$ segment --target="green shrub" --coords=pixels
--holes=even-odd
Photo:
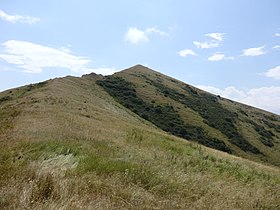
[[[246,139],[242,137],[235,125],[235,120],[238,116],[237,113],[228,110],[221,105],[218,101],[218,97],[212,95],[207,93],[199,93],[193,88],[188,85],[183,86],[183,90],[188,94],[184,94],[174,90],[162,84],[146,78],[152,84],[157,88],[157,91],[180,103],[183,103],[187,107],[192,109],[200,114],[204,118],[204,122],[210,126],[218,130],[224,134],[229,138],[229,141],[237,146],[245,152],[249,151],[255,154],[261,154],[261,152],[254,146],[249,143]],[[220,141],[219,146],[223,145]]]
[[[96,82],[101,86],[112,96],[120,103],[140,116],[145,119],[148,120],[163,130],[172,134],[176,136],[184,138],[190,140],[194,140],[206,146],[224,151],[230,153],[232,152],[229,147],[222,141],[216,138],[211,138],[204,132],[202,128],[196,126],[190,125],[183,121],[180,116],[172,106],[167,104],[161,105],[156,105],[155,102],[149,103],[138,97],[135,89],[132,83],[129,82],[119,77],[109,76],[104,79]],[[173,90],[167,90],[163,88],[164,93],[170,95]],[[182,93],[181,97],[184,95]],[[154,81],[150,81],[151,83]]]
[[[3,102],[13,99],[12,98],[11,96],[5,96],[1,98],[0,99],[0,104]]]
[[[26,87],[26,90],[29,91],[34,90],[34,89],[43,87],[49,82],[45,81],[44,82],[40,82],[35,84],[31,84]]]
[[[249,120],[247,120],[247,122],[253,125],[255,130],[259,135],[260,136],[259,138],[260,140],[265,146],[272,147],[274,146],[273,139],[274,135],[275,136],[273,132],[258,124],[253,121]],[[277,130],[277,126],[272,126],[275,124],[270,123],[266,121],[265,120],[265,124],[271,126],[271,128],[276,128]]]

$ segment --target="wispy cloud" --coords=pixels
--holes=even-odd
[[[224,59],[225,57],[225,55],[223,54],[218,53],[216,54],[215,54],[208,58],[209,61],[220,61]]]
[[[155,27],[150,27],[152,28],[148,28],[145,30],[145,34],[149,35],[150,34],[158,34],[162,36],[168,36],[169,34],[167,32],[160,30],[159,29]]]
[[[262,47],[252,48],[244,49],[243,52],[244,53],[240,56],[258,56],[266,54],[267,53],[263,50],[264,48],[264,46],[260,46]]]
[[[27,16],[15,15],[10,15],[6,13],[2,10],[0,10],[0,18],[5,21],[13,23],[18,23],[33,24],[34,24],[41,20],[40,19],[36,17]]]
[[[221,42],[224,40],[224,34],[226,33],[208,33],[210,34],[205,34],[205,36],[209,37],[218,41]]]
[[[178,52],[178,54],[182,57],[186,57],[191,55],[192,56],[197,56],[197,55],[193,50],[189,49],[185,49]]]
[[[215,54],[209,57],[208,60],[210,61],[214,61],[229,60],[234,60],[234,57],[226,57],[224,54],[220,53],[215,53]]]
[[[264,75],[268,77],[273,78],[279,80],[280,80],[280,66],[276,66],[275,68],[270,69],[266,71]]]
[[[219,43],[217,42],[202,42],[194,41],[193,43],[199,50],[199,48],[202,49],[206,49],[215,48],[219,46]]]
[[[276,37],[280,37],[280,33],[275,33],[274,36]]]
[[[203,35],[210,38],[210,40],[200,42],[198,41],[194,41],[193,44],[198,48],[202,49],[206,49],[215,48],[220,46],[221,42],[223,42],[225,33],[211,33]]]
[[[87,66],[93,61],[90,59],[85,57],[77,56],[70,54],[70,50],[68,48],[58,49],[48,47],[37,44],[30,42],[13,40],[9,40],[1,44],[4,48],[0,50],[0,62],[2,58],[5,61],[14,67],[24,72],[31,73],[41,73],[44,68],[48,68],[52,67],[59,68],[65,68],[80,74],[85,73],[96,72],[103,74],[113,73],[114,69],[106,68],[102,68],[94,69]]]
[[[276,45],[272,48],[275,49],[279,49],[280,47],[280,45]]]
[[[215,87],[209,86],[198,85],[197,87],[203,90],[210,92],[214,94],[220,95],[226,98],[234,100],[243,103],[256,107],[273,112],[279,114],[280,114],[280,86],[265,87],[255,88],[248,90],[242,90],[238,89],[235,87],[227,87],[224,89],[220,89]]]
[[[127,31],[125,35],[125,41],[127,41],[133,44],[138,44],[142,42],[142,43],[149,42],[149,39],[152,34],[157,34],[161,36],[167,36],[168,34],[168,33],[158,29],[159,28],[154,27],[148,28],[144,30],[141,30],[136,27],[130,27]]]

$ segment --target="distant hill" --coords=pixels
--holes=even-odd
[[[280,125],[279,116],[251,107],[240,104],[205,92],[142,66],[138,65],[110,76],[97,75],[93,73],[80,78],[71,76],[53,79],[8,90],[0,93],[0,209],[278,209],[280,205],[280,184],[279,153]]]

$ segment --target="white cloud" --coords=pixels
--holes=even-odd
[[[125,40],[131,42],[133,44],[137,44],[141,42],[148,42],[149,40],[149,39],[145,33],[145,31],[142,31],[138,29],[136,27],[130,28],[129,28],[127,32],[126,31]]]
[[[178,52],[178,54],[182,57],[186,57],[190,55],[195,56],[197,56],[197,54],[190,49],[185,49]]]
[[[275,33],[274,37],[275,36],[276,37],[280,37],[280,33]]]
[[[223,54],[221,54],[217,53],[219,54],[215,54],[207,59],[210,61],[220,61],[224,59],[225,57],[225,55]]]
[[[196,85],[196,87],[202,90],[207,91],[214,94],[219,95],[221,95],[223,91],[221,89],[211,86],[200,85]]]
[[[242,56],[259,56],[267,53],[263,51],[264,47],[265,46],[260,46],[262,47],[252,48],[244,49],[243,52]]]
[[[222,42],[224,39],[224,33],[208,33],[210,34],[205,34],[205,36],[207,36],[220,42]]]
[[[93,69],[87,66],[92,62],[91,59],[84,57],[76,56],[69,53],[69,49],[57,49],[44,46],[30,42],[13,40],[9,40],[1,44],[5,48],[0,51],[0,61],[3,60],[24,72],[31,73],[38,73],[42,72],[44,68],[54,67],[59,68],[66,68],[72,71],[80,74],[98,71],[98,73],[102,73],[106,74],[112,72],[112,69],[105,68]]]
[[[217,53],[213,55],[208,58],[209,61],[214,61],[229,60],[234,60],[234,57],[227,57],[223,54],[219,53]]]
[[[230,99],[249,105],[280,114],[280,86],[265,87],[255,88],[245,91],[246,90],[238,90],[237,88],[233,87],[228,87],[223,90],[215,87],[209,86],[204,86],[198,85],[197,87],[203,90],[210,92],[214,94],[220,95],[226,98]]]
[[[157,34],[161,36],[167,36],[168,34],[169,33],[160,30],[155,27],[148,28],[144,30],[141,30],[136,27],[132,27],[128,29],[125,35],[125,41],[127,41],[133,44],[137,44],[143,42],[149,42],[149,36],[153,34]]]
[[[197,87],[203,90],[210,92],[214,94],[223,96],[223,97],[235,100],[240,101],[244,98],[246,97],[246,93],[244,91],[236,89],[237,88],[230,86],[231,87],[227,87],[223,90],[220,89],[215,87],[209,86],[198,85]]]
[[[5,21],[12,22],[10,23],[15,23],[20,22],[18,23],[34,24],[41,20],[40,19],[35,17],[26,16],[16,15],[9,15],[3,11],[1,9],[0,12],[0,18]]]
[[[152,33],[161,35],[162,36],[168,36],[168,33],[158,29],[155,27],[151,27],[153,28],[148,28],[145,30],[145,34],[152,34]]]
[[[247,96],[247,97],[243,99],[244,103],[248,104],[273,112],[280,114],[280,86],[272,87],[274,86],[270,87],[264,87],[252,89],[248,91]]]
[[[279,49],[280,47],[280,45],[276,45],[272,48],[275,49]]]
[[[217,42],[202,42],[194,41],[193,43],[199,50],[199,48],[204,49],[206,49],[215,48],[219,46],[219,43]]]
[[[275,68],[270,69],[265,72],[265,76],[280,80],[280,66],[276,66]]]
[[[203,35],[210,38],[210,40],[201,42],[197,41],[194,41],[193,44],[198,48],[205,49],[216,48],[220,46],[221,42],[223,42],[224,38],[224,34],[226,33],[211,33]]]

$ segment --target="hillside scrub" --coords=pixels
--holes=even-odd
[[[205,119],[204,122],[210,126],[217,129],[228,137],[231,143],[235,144],[237,146],[245,152],[249,151],[255,154],[261,154],[261,152],[240,135],[235,125],[235,119],[238,115],[224,108],[218,101],[218,99],[210,94],[204,94],[196,92],[194,89],[187,85],[182,88],[186,91],[186,94],[180,93],[166,86],[159,82],[155,82],[151,80],[146,77],[147,80],[156,87],[158,91],[174,100],[183,104],[197,112]],[[188,98],[187,94],[192,96]]]
[[[179,114],[175,111],[173,107],[169,105],[158,105],[151,103],[146,102],[137,96],[136,90],[134,88],[132,84],[119,77],[108,76],[103,80],[96,81],[100,85],[119,102],[127,108],[128,108],[143,118],[151,122],[163,130],[172,134],[176,136],[184,138],[189,140],[193,140],[198,142],[206,146],[230,153],[231,153],[231,149],[222,141],[216,138],[211,138],[205,133],[201,127],[186,124],[181,118]]]

